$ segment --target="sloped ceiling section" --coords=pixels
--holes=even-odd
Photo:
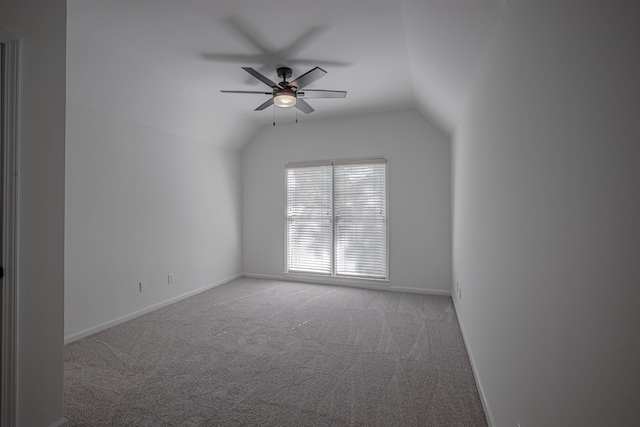
[[[403,18],[415,100],[417,110],[450,137],[454,130],[465,101],[470,92],[499,15],[501,2],[493,0],[452,0],[429,1],[410,0],[403,3]]]
[[[498,16],[500,0],[279,0],[242,0],[224,1],[184,0],[69,0],[68,8],[68,101],[117,115],[224,148],[242,149],[261,126],[296,121],[296,109],[273,109],[252,111],[269,97],[262,95],[222,94],[220,90],[270,90],[243,70],[243,66],[253,67],[277,82],[275,68],[280,65],[291,66],[295,77],[318,65],[329,73],[308,88],[348,90],[347,99],[310,99],[316,111],[309,116],[297,111],[298,122],[325,118],[342,117],[415,108],[447,135],[451,135]]]

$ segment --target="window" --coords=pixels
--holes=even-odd
[[[311,164],[295,164],[286,166],[287,211],[286,216],[286,270],[290,273],[308,273],[333,276],[375,279],[387,279],[388,268],[387,261],[386,169],[386,159],[376,159],[363,161],[339,161]]]

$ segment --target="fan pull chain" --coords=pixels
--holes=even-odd
[[[273,110],[273,126],[275,126],[275,107],[276,109],[275,105],[272,106]]]
[[[297,114],[298,109],[296,107],[295,112],[295,122],[297,125],[298,121],[298,112]]]

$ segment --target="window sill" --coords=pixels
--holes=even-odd
[[[289,280],[296,280],[300,281],[324,284],[345,285],[361,286],[374,287],[390,287],[392,282],[388,279],[371,279],[350,277],[338,276],[329,276],[317,274],[305,273],[293,273],[283,272],[282,274],[283,278],[287,278]]]

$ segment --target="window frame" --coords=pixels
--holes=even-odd
[[[389,194],[389,159],[385,156],[376,156],[378,157],[357,158],[293,162],[285,164],[283,180],[284,196],[284,245],[283,252],[284,256],[283,277],[290,277],[297,280],[306,280],[328,284],[337,283],[342,283],[356,285],[390,285],[390,217]],[[336,274],[336,229],[335,198],[334,165],[357,164],[360,163],[383,163],[385,167],[385,248],[386,278],[362,277]],[[289,244],[288,221],[288,189],[287,168],[312,167],[314,166],[332,166],[332,188],[331,194],[332,204],[331,222],[332,226],[331,259],[331,273],[327,274],[310,272],[288,271],[288,250]]]

